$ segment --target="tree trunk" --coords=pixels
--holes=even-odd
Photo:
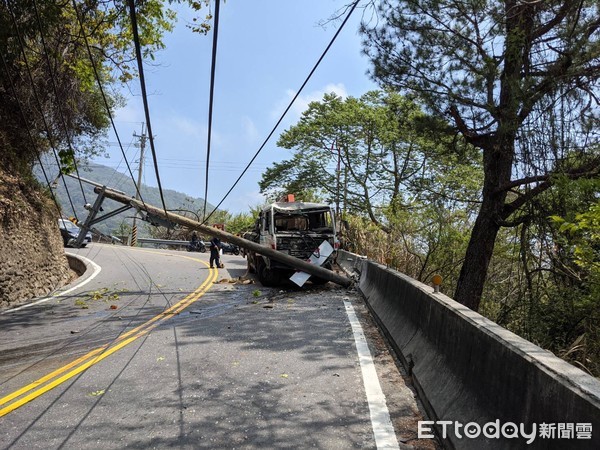
[[[480,141],[483,152],[484,178],[481,207],[472,232],[454,296],[456,300],[475,311],[479,308],[490,261],[492,257],[507,192],[503,187],[511,180],[512,163],[514,158],[516,134],[523,118],[519,118],[518,114],[522,101],[520,88],[521,74],[524,66],[528,64],[528,33],[532,28],[533,6],[525,2],[521,4],[515,0],[506,0],[505,5],[507,17],[511,20],[506,20],[506,38],[504,54],[505,58],[503,71],[500,78],[501,86],[498,105],[495,109],[498,122],[496,132]]]
[[[495,242],[499,227],[493,217],[498,210],[498,201],[489,199],[484,201],[472,231],[465,258],[460,274],[455,294],[454,296],[455,300],[475,311],[477,311],[479,307],[490,261],[493,253]]]
[[[497,234],[500,228],[500,219],[506,196],[506,191],[498,192],[498,188],[509,182],[511,178],[511,171],[514,152],[514,139],[507,135],[499,145],[488,149],[484,149],[484,184],[482,194],[482,204],[472,231],[465,258],[459,277],[456,291],[454,296],[455,300],[475,311],[479,308],[490,261],[492,257]]]

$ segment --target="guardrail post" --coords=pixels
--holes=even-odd
[[[132,226],[132,230],[130,246],[135,247],[137,246],[137,224],[135,224]]]

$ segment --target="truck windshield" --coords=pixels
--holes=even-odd
[[[306,231],[308,228],[308,218],[304,216],[296,215],[275,215],[275,232],[290,231]]]
[[[316,212],[307,212],[295,214],[288,214],[276,213],[274,220],[276,232],[297,231],[308,231],[329,232],[333,231],[331,217],[329,211],[318,211]]]

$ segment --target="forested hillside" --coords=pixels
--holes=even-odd
[[[97,196],[94,192],[94,186],[86,183],[80,183],[77,179],[66,176],[65,180],[67,189],[65,189],[62,179],[57,180],[55,191],[65,217],[76,216],[81,220],[85,219],[88,213],[84,208],[85,203],[93,204]],[[94,163],[88,163],[79,167],[79,172],[81,177],[134,196],[135,188],[130,175],[115,170],[109,167]],[[204,204],[204,199],[194,198],[182,193],[173,190],[163,189],[165,202],[169,210],[182,210],[195,212],[202,211]],[[131,225],[134,210],[129,210],[99,223],[96,227],[99,231],[108,234],[120,234]],[[162,205],[158,188],[142,184],[140,191],[144,202],[156,206]],[[106,198],[103,205],[105,211],[110,211],[122,206],[122,205]],[[39,166],[34,172],[40,183],[46,184]],[[139,231],[141,237],[149,234],[146,226],[140,226]],[[214,207],[207,203],[207,211],[212,211]],[[188,213],[187,216],[194,218],[194,214]],[[52,167],[49,162],[45,167]],[[66,196],[68,191],[70,196]]]

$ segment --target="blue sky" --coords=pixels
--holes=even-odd
[[[262,143],[333,36],[341,20],[322,27],[317,23],[328,18],[346,4],[347,0],[229,0],[221,4],[208,195],[208,201],[217,205]],[[154,66],[145,66],[147,90],[150,94],[149,105],[162,186],[196,197],[204,197],[204,191],[212,33],[205,36],[192,33],[184,24],[191,21],[192,12],[180,7],[178,24],[174,32],[165,37],[166,49],[158,53]],[[325,92],[335,92],[343,96],[359,96],[377,86],[365,75],[369,67],[368,60],[362,55],[358,28],[362,11],[357,9],[283,122],[242,180],[221,207],[235,213],[264,202],[257,185],[262,173],[272,163],[290,157],[290,151],[278,148],[275,144],[280,133],[298,120],[309,101],[320,100]],[[123,91],[128,105],[117,111],[115,121],[122,141],[127,148],[133,140],[132,133],[140,133],[144,116],[139,86],[137,81],[131,88]],[[111,133],[107,152],[111,158],[96,157],[94,161],[125,171],[120,149],[114,144],[116,140]],[[144,177],[145,183],[157,186],[148,148]],[[128,161],[136,161],[138,149],[131,145],[127,151]]]

